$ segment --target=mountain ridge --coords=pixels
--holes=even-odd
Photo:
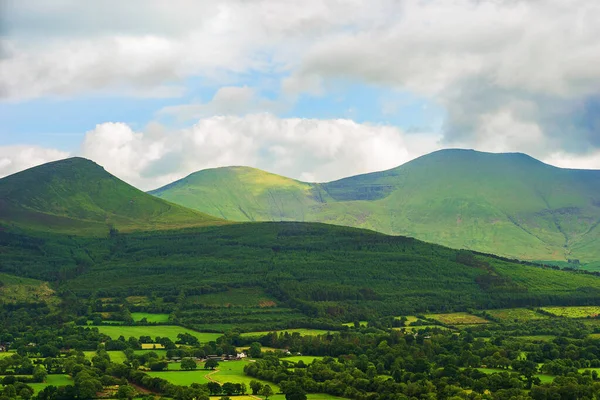
[[[422,240],[458,248],[465,248],[529,260],[562,261],[577,259],[587,262],[600,260],[600,234],[597,230],[600,223],[600,171],[559,168],[542,162],[524,153],[490,153],[459,149],[446,149],[422,156],[392,169],[353,176],[323,183],[303,182],[247,167],[240,173],[240,167],[203,170],[150,193],[173,202],[230,220],[239,221],[294,221],[323,222],[371,229],[388,234],[412,236]],[[248,180],[248,175],[262,177]],[[283,179],[287,184],[277,185]]]

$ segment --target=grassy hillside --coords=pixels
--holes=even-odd
[[[314,185],[298,181],[252,168],[246,167],[228,167],[204,170],[191,175],[181,180],[150,193],[178,204],[196,209],[202,209],[205,213],[226,219],[238,221],[274,221],[305,220],[311,209],[322,200],[317,197],[320,192],[314,190]]]
[[[283,220],[314,221],[372,229],[383,233],[405,235],[457,248],[464,248],[531,260],[580,260],[583,264],[600,260],[600,171],[570,170],[549,166],[523,154],[494,154],[463,150],[444,150],[427,155],[391,170],[352,177],[324,184],[304,183],[251,169],[238,167],[202,171],[151,193],[164,199],[231,220],[240,221],[276,221]]]
[[[163,229],[221,223],[219,219],[168,202],[149,195],[127,184],[106,172],[103,168],[88,160],[80,158],[73,158],[43,165],[0,179],[0,223],[15,225],[20,227],[78,233],[108,233],[109,225],[124,231],[140,229]]]

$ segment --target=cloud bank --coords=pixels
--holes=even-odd
[[[303,179],[323,180],[390,167],[439,147],[465,147],[488,151],[521,151],[562,166],[600,168],[600,2],[593,0],[507,0],[387,0],[357,1],[306,0],[209,1],[109,0],[87,4],[73,0],[48,1],[4,1],[0,44],[0,98],[11,103],[51,97],[75,98],[92,93],[111,93],[123,96],[177,98],[188,90],[187,79],[197,78],[219,89],[210,101],[174,105],[156,111],[159,116],[173,116],[180,121],[199,120],[193,127],[176,130],[153,123],[139,132],[122,123],[103,123],[87,133],[78,153],[94,159],[132,183],[149,188],[201,168],[229,164],[248,164]],[[394,127],[341,120],[322,120],[278,117],[299,95],[327,96],[330,85],[338,81],[409,92],[441,105],[446,116],[442,131],[410,135]],[[10,173],[19,165],[31,165],[34,160],[50,160],[62,154],[53,150],[28,148],[29,161],[19,161],[14,154],[0,163],[0,174]],[[277,100],[262,98],[255,88],[245,84],[244,77],[254,74],[269,77],[279,89]]]

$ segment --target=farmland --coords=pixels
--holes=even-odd
[[[205,376],[210,372],[205,370],[196,370],[194,371],[178,371],[156,372],[149,371],[147,373],[149,376],[161,378],[166,380],[176,385],[188,386],[194,383],[204,384],[210,382]]]
[[[426,318],[438,321],[444,324],[449,325],[467,325],[486,324],[490,322],[483,318],[470,314],[463,312],[458,313],[438,314],[429,314],[425,315]]]
[[[33,391],[38,392],[42,390],[46,387],[51,385],[56,387],[69,385],[73,385],[73,380],[69,375],[63,374],[58,374],[54,375],[48,375],[44,383],[33,383],[29,385],[35,390]]]
[[[272,332],[276,332],[277,334],[286,333],[290,334],[290,335],[295,333],[300,335],[311,336],[324,335],[333,331],[329,331],[317,329],[285,329],[287,330],[273,331],[268,331],[248,332],[240,334],[243,337],[254,337],[263,336]]]
[[[147,322],[152,323],[164,323],[168,322],[169,318],[169,314],[157,314],[151,313],[133,312],[135,313],[131,313],[132,319],[136,322],[138,322],[142,320],[142,319],[146,319]]]
[[[167,337],[174,342],[178,340],[177,335],[181,333],[187,333],[196,337],[200,342],[204,343],[215,340],[222,335],[215,333],[207,333],[197,332],[183,327],[166,325],[164,326],[98,326],[99,331],[109,336],[114,339],[116,339],[122,336],[126,338],[133,337],[138,338],[141,336],[149,336],[153,338],[158,337]]]
[[[569,307],[554,307],[541,307],[541,311],[542,310],[555,316],[561,317],[572,318],[581,318],[598,317],[600,314],[600,306],[591,306]]]
[[[514,308],[512,309],[505,309],[487,310],[486,313],[490,315],[494,318],[503,322],[520,322],[532,320],[545,319],[549,317],[529,309],[523,308]]]

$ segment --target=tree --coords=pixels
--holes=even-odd
[[[272,389],[268,384],[263,386],[259,393],[259,394],[265,397],[265,400],[269,400],[267,399],[274,394]]]
[[[236,393],[237,392],[235,384],[234,384],[230,382],[227,382],[222,385],[222,390],[226,395],[230,396]]]
[[[184,358],[181,362],[181,369],[186,370],[193,370],[197,368],[197,365],[195,361],[191,358]]]
[[[281,385],[281,389],[285,395],[286,400],[306,400],[307,398],[306,394],[302,387],[297,383],[292,381],[288,381],[286,385]]]
[[[204,368],[213,370],[218,367],[219,363],[214,359],[208,359],[205,363]]]
[[[120,399],[132,399],[134,398],[136,394],[136,390],[131,386],[127,385],[120,385],[118,390],[117,393],[117,398]]]
[[[207,387],[211,395],[217,395],[221,393],[222,389],[220,384],[216,382],[208,382],[207,385]]]
[[[42,365],[38,365],[34,368],[32,376],[34,382],[41,383],[45,381],[47,374],[46,368]]]
[[[257,342],[253,342],[250,346],[248,351],[248,355],[252,358],[260,358],[262,354],[262,348],[261,344]]]
[[[260,393],[263,388],[263,384],[260,382],[255,380],[251,380],[249,384],[252,391],[252,394],[255,395],[262,394]]]

